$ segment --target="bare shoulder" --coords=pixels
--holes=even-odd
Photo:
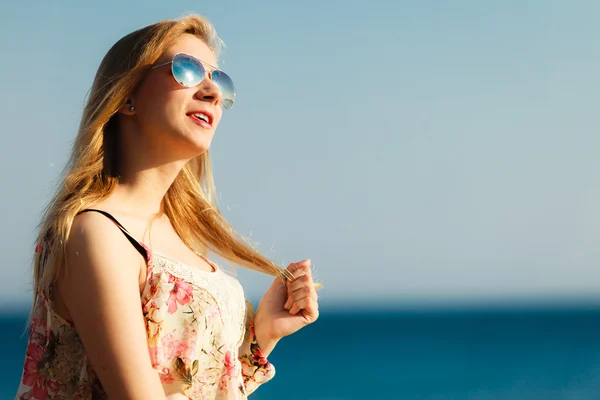
[[[123,236],[118,227],[113,221],[97,212],[85,212],[76,216],[73,222],[68,239],[68,243],[72,245],[77,245],[100,239],[107,241],[112,241],[117,245],[120,241],[118,235]]]
[[[106,271],[117,267],[123,273],[129,270],[137,277],[142,260],[140,255],[131,244],[117,225],[107,217],[96,212],[86,212],[75,217],[67,240],[67,265],[76,266],[80,269],[90,269],[101,268]],[[126,265],[131,266],[130,268],[122,268]]]

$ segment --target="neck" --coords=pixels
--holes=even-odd
[[[124,131],[120,138],[119,149],[119,182],[109,199],[111,206],[125,213],[145,219],[162,214],[164,210],[163,198],[181,170],[189,160],[190,154],[187,158],[180,155],[176,156],[173,147],[165,143],[156,143],[159,141],[145,140],[138,132]]]
[[[111,200],[114,200],[115,204],[119,204],[118,208],[130,211],[130,213],[145,219],[146,218],[164,213],[164,208],[163,199],[168,190],[185,163],[181,162],[173,162],[149,169],[137,169],[129,168],[122,172],[117,186],[111,195]]]

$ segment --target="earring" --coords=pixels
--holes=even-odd
[[[135,110],[135,106],[131,105],[129,108],[129,110],[130,112],[134,112]]]

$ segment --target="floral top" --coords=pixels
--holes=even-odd
[[[246,300],[240,282],[206,259],[214,268],[213,273],[176,262],[160,254],[147,251],[148,270],[146,283],[141,298],[146,324],[148,346],[153,366],[159,375],[166,394],[183,393],[191,399],[245,399],[261,384],[271,379],[275,373],[273,365],[266,360],[256,342],[252,323],[253,317],[252,304]],[[86,356],[75,326],[54,312],[50,301],[40,293],[34,311],[22,377],[16,400],[42,399],[65,400],[86,400],[107,399],[106,395]]]

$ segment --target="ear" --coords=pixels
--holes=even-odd
[[[135,114],[135,107],[131,98],[128,98],[118,111],[118,113],[125,115],[130,115],[130,116]]]

